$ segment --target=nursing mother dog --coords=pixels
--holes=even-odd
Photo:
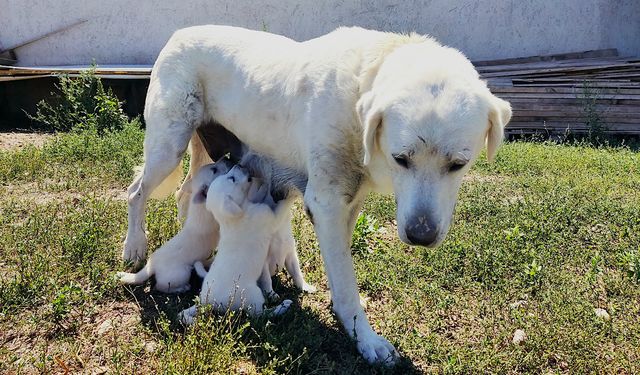
[[[177,31],[161,52],[153,69],[145,107],[144,171],[129,187],[128,209],[129,220],[123,255],[127,261],[144,259],[147,245],[144,229],[144,207],[149,195],[165,180],[181,176],[175,172],[194,132],[211,135],[202,143],[211,144],[216,132],[203,131],[207,127],[226,129],[255,152],[265,155],[307,178],[306,188],[302,189],[306,209],[314,225],[328,278],[334,311],[348,334],[356,340],[359,352],[371,363],[393,364],[398,355],[393,345],[374,332],[360,303],[350,249],[350,242],[355,220],[367,194],[372,191],[394,194],[397,202],[397,226],[400,239],[409,244],[433,247],[442,242],[448,231],[462,178],[486,144],[488,158],[492,160],[503,137],[503,129],[511,116],[510,104],[492,95],[467,58],[457,50],[442,46],[430,38],[418,35],[403,35],[356,28],[340,28],[326,35],[304,42],[297,42],[279,35],[225,26],[198,26]]]

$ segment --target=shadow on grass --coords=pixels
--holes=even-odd
[[[284,372],[294,373],[401,374],[413,374],[422,373],[414,365],[409,358],[401,354],[396,366],[389,368],[368,365],[358,353],[355,344],[342,329],[336,321],[324,322],[318,313],[307,307],[301,306],[301,292],[293,286],[282,284],[277,276],[274,280],[274,288],[283,299],[291,299],[293,303],[287,313],[280,317],[274,318],[261,317],[253,318],[242,316],[241,321],[250,323],[250,329],[245,330],[240,338],[244,346],[248,348],[247,355],[254,361],[258,368],[269,367],[275,356],[280,357],[282,363],[287,363],[286,367],[277,370]],[[177,319],[178,312],[192,305],[201,285],[201,279],[194,275],[191,280],[192,288],[190,292],[178,295],[165,294],[154,291],[147,293],[144,286],[132,287],[128,299],[135,300],[141,309],[141,321],[149,329],[164,337],[168,334],[178,335],[188,335],[188,330]],[[159,322],[164,315],[170,323],[168,332],[159,327]]]

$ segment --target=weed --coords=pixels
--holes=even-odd
[[[37,111],[35,115],[27,115],[33,120],[40,124],[43,128],[61,131],[93,129],[100,135],[107,131],[121,130],[129,121],[122,109],[122,104],[113,93],[111,88],[105,89],[100,78],[95,75],[95,66],[81,73],[79,77],[73,78],[66,75],[59,76],[59,83],[55,85],[59,92],[51,92],[49,101],[43,100],[37,104]]]
[[[640,283],[640,249],[635,251],[626,251],[621,257],[620,262],[625,270],[628,276],[637,283]]]
[[[588,131],[586,136],[588,141],[592,144],[597,145],[602,144],[606,139],[607,125],[603,122],[600,111],[597,107],[598,99],[600,95],[600,90],[592,86],[592,85],[589,81],[585,81],[582,86],[582,91],[578,98],[580,101],[585,118],[585,123],[587,127]]]
[[[380,230],[380,226],[376,218],[364,213],[360,213],[356,221],[355,227],[352,238],[352,243],[351,248],[353,253],[362,253],[371,252],[370,243],[375,240],[374,237]]]

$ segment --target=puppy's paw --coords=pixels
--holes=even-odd
[[[186,284],[178,287],[171,287],[167,293],[176,294],[188,292],[191,288],[190,284]]]
[[[146,236],[143,231],[131,237],[127,236],[124,242],[124,246],[122,256],[124,261],[132,262],[138,264],[146,258],[147,245],[147,241]]]
[[[272,291],[266,293],[266,298],[268,302],[272,303],[276,302],[280,300],[280,298],[279,294],[272,290]]]
[[[178,318],[180,322],[184,325],[188,326],[193,324],[195,320],[195,316],[197,311],[197,307],[196,306],[192,306],[192,307],[186,309],[182,311],[178,314]]]
[[[304,292],[309,293],[313,293],[317,292],[317,288],[314,286],[305,282],[302,287],[301,290]]]
[[[371,364],[382,364],[389,367],[394,365],[399,356],[394,346],[383,337],[372,331],[364,337],[358,337],[357,346],[358,350],[366,361]]]
[[[274,307],[275,308],[270,309],[270,315],[273,316],[279,316],[287,312],[290,307],[292,303],[292,301],[287,299],[287,300],[282,301],[279,305]]]

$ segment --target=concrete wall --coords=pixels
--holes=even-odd
[[[433,35],[444,43],[458,48],[474,59],[501,58],[615,47],[623,54],[640,55],[640,0],[413,0],[265,0],[259,1],[239,0],[0,0],[0,49],[7,47],[82,19],[89,21],[73,29],[16,50],[20,65],[87,64],[94,58],[98,63],[149,64],[154,61],[159,51],[175,29],[192,25],[216,23],[263,29],[301,40],[319,36],[341,25],[355,25],[389,31],[414,31]]]

